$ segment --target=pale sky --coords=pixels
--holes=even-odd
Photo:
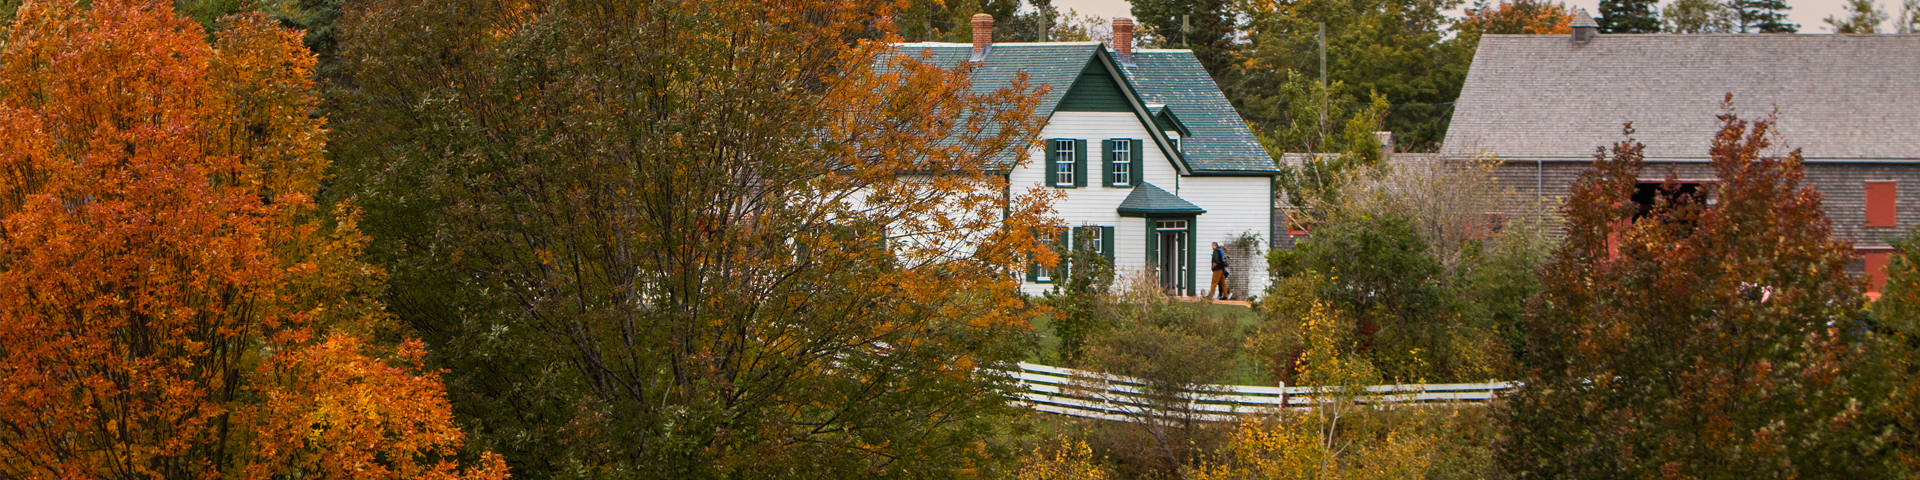
[[[1800,33],[1830,33],[1832,29],[1822,20],[1830,16],[1845,17],[1845,0],[1786,0],[1787,4],[1792,8],[1788,11],[1790,23],[1798,24]],[[1062,10],[1072,9],[1082,13],[1106,18],[1121,17],[1132,17],[1128,0],[1053,0],[1053,4]],[[1564,0],[1567,5],[1584,8],[1591,14],[1597,14],[1599,0]],[[1898,0],[1875,0],[1880,9],[1889,13],[1890,19],[1900,6]],[[1457,8],[1449,12],[1450,16],[1459,16],[1462,12]],[[1672,0],[1664,0],[1659,3],[1663,7]],[[1889,25],[1883,24],[1883,31]]]

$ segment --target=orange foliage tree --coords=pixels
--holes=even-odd
[[[497,456],[482,453],[469,470],[455,465],[464,434],[452,424],[445,392],[436,373],[421,369],[421,343],[373,340],[401,337],[372,296],[382,283],[382,272],[354,259],[364,242],[345,208],[328,215],[312,200],[325,168],[323,119],[316,117],[310,75],[313,59],[297,36],[255,13],[224,18],[210,41],[202,26],[173,12],[171,2],[127,0],[27,2],[0,45],[0,206],[0,478],[213,478],[217,477],[504,478],[504,465]]]
[[[1457,27],[1476,36],[1480,34],[1571,34],[1570,23],[1572,16],[1567,7],[1561,2],[1546,0],[1522,0],[1502,1],[1496,4],[1490,4],[1485,0],[1479,0],[1474,7],[1466,10],[1466,14]]]

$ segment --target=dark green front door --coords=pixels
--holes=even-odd
[[[1149,250],[1159,284],[1164,291],[1171,295],[1191,295],[1193,278],[1191,236],[1192,218],[1148,219],[1151,232]]]

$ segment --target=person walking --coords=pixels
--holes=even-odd
[[[1216,242],[1212,242],[1211,267],[1212,277],[1206,298],[1213,299],[1226,300],[1228,296],[1226,284],[1226,280],[1229,274],[1228,257],[1223,247]]]

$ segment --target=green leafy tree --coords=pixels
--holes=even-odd
[[[1091,235],[1076,235],[1073,248],[1063,248],[1055,254],[1066,260],[1050,277],[1061,279],[1052,290],[1045,293],[1044,300],[1051,308],[1051,324],[1054,335],[1061,341],[1059,351],[1062,360],[1069,364],[1077,364],[1087,341],[1113,325],[1106,307],[1115,276],[1113,267],[1104,254],[1098,252]]]
[[[1738,33],[1797,33],[1798,24],[1786,23],[1787,17],[1785,11],[1792,9],[1782,0],[1729,0],[1727,7],[1734,12],[1734,20]]]
[[[1534,299],[1527,318],[1529,367],[1522,387],[1495,408],[1508,434],[1499,446],[1502,464],[1514,474],[1547,478],[1728,478],[1781,475],[1844,478],[1887,477],[1885,412],[1888,393],[1875,378],[1860,314],[1862,283],[1846,273],[1852,247],[1834,236],[1817,190],[1804,183],[1803,161],[1797,150],[1782,156],[1767,155],[1776,140],[1773,119],[1746,121],[1733,114],[1729,95],[1722,127],[1710,143],[1711,164],[1720,182],[1702,198],[1680,194],[1672,180],[1645,214],[1631,199],[1644,168],[1641,145],[1629,138],[1597,153],[1592,169],[1580,175],[1564,208],[1567,239],[1543,274],[1544,291]]]
[[[1526,364],[1526,339],[1524,322],[1527,302],[1544,288],[1538,273],[1550,257],[1552,244],[1544,227],[1536,224],[1507,226],[1507,231],[1491,238],[1469,242],[1462,250],[1462,260],[1453,270],[1452,289],[1471,326],[1492,329],[1504,345],[1506,354],[1519,364]]]
[[[1029,234],[1049,212],[1047,197],[1017,193],[1008,200],[1000,178],[982,170],[990,160],[1028,147],[1039,127],[1034,90],[1023,83],[970,89],[969,64],[935,65],[894,49],[892,0],[616,1],[612,0],[510,1],[369,0],[350,5],[340,24],[341,57],[358,88],[338,92],[338,190],[364,207],[371,252],[392,271],[390,297],[400,319],[421,331],[446,375],[454,411],[480,444],[504,455],[517,474],[532,478],[831,478],[948,477],[997,461],[986,441],[1004,408],[1005,381],[975,368],[1014,360],[1029,317],[1015,283],[1029,261],[1054,258]]]
[[[1846,7],[1849,16],[1843,19],[1830,16],[1823,20],[1836,34],[1872,34],[1879,33],[1879,25],[1890,18],[1886,12],[1878,10],[1872,0],[1848,0]]]
[[[1303,119],[1317,120],[1318,103],[1309,105],[1317,115],[1304,118],[1294,114],[1298,94],[1291,91],[1319,81],[1320,67],[1318,24],[1326,24],[1326,71],[1332,102],[1348,104],[1347,111],[1358,112],[1377,94],[1385,99],[1387,110],[1376,128],[1392,131],[1405,151],[1437,150],[1451,116],[1451,104],[1459,94],[1475,46],[1447,35],[1449,22],[1443,11],[1457,3],[1445,0],[1311,0],[1291,1],[1257,0],[1246,3],[1244,28],[1247,42],[1241,46],[1238,78],[1222,86],[1256,132],[1271,135],[1278,129],[1297,128]],[[1344,116],[1331,115],[1328,125],[1344,125]],[[1293,150],[1297,152],[1340,152],[1335,149]]]
[[[1920,472],[1920,263],[1914,260],[1920,257],[1920,227],[1890,241],[1896,252],[1886,268],[1888,280],[1881,290],[1882,296],[1872,306],[1877,331],[1883,338],[1882,351],[1877,355],[1894,374],[1893,406],[1889,410],[1894,413],[1894,449],[1899,468],[1905,469],[1900,476],[1911,476]]]
[[[1675,0],[1663,9],[1662,13],[1665,24],[1663,28],[1667,33],[1695,34],[1704,33],[1733,33],[1738,31],[1737,14],[1732,8],[1715,0]]]
[[[902,39],[917,42],[925,41],[970,43],[972,38],[971,18],[974,14],[986,13],[995,19],[996,41],[1008,41],[997,34],[1018,32],[1020,28],[1014,14],[1020,5],[1020,0],[910,0],[892,16]]]
[[[1595,19],[1603,33],[1660,33],[1662,23],[1658,15],[1657,2],[1653,0],[1602,0],[1599,6],[1600,16]]]
[[[1350,99],[1335,101],[1328,98],[1340,85],[1325,87],[1294,72],[1276,97],[1248,99],[1249,107],[1267,110],[1285,110],[1288,121],[1258,135],[1271,155],[1279,158],[1287,152],[1338,152],[1310,156],[1297,165],[1280,165],[1281,174],[1276,177],[1277,191],[1285,192],[1290,203],[1304,209],[1335,203],[1348,184],[1383,162],[1379,140],[1372,133],[1380,129],[1388,110],[1387,100],[1378,94],[1372,95],[1372,104],[1357,104]],[[1321,109],[1324,104],[1327,123],[1321,123]]]
[[[1205,421],[1190,406],[1203,395],[1218,395],[1217,387],[1232,369],[1242,335],[1237,321],[1211,305],[1173,301],[1144,278],[1135,278],[1142,281],[1116,297],[1104,312],[1113,324],[1088,340],[1083,364],[1099,372],[1133,377],[1141,382],[1132,398],[1139,403],[1116,404],[1120,413],[1131,418],[1129,422],[1111,422],[1089,440],[1113,459],[1120,473],[1131,478],[1171,478],[1205,458],[1225,432],[1222,423]],[[1086,393],[1098,398],[1111,386],[1103,378],[1076,379]]]

